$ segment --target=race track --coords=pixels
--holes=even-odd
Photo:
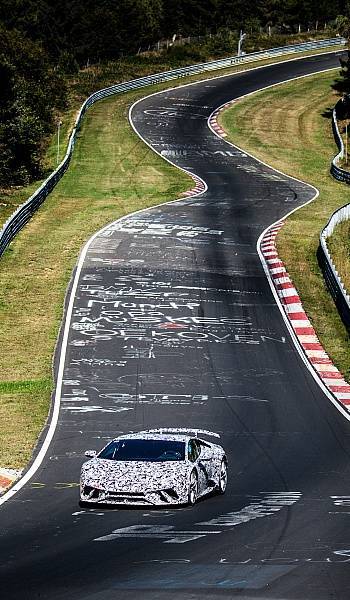
[[[299,357],[275,303],[256,250],[257,239],[267,226],[314,196],[313,189],[274,172],[216,137],[207,126],[208,117],[216,107],[244,94],[278,82],[338,66],[338,54],[327,54],[271,66],[155,94],[134,105],[130,115],[135,128],[157,152],[203,179],[209,188],[202,195],[148,210],[103,229],[91,242],[79,275],[64,364],[64,381],[57,429],[44,461],[28,484],[0,507],[0,580],[6,599],[95,600],[149,600],[245,598],[300,600],[348,600],[350,548],[348,531],[350,496],[350,424],[323,393]],[[136,509],[79,509],[77,483],[85,449],[100,449],[106,440],[118,434],[159,426],[190,426],[218,431],[229,458],[229,485],[225,497],[212,496],[191,508],[160,510]],[[57,371],[64,342],[57,351]]]

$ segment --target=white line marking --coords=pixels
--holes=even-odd
[[[64,327],[56,386],[54,397],[52,414],[48,430],[42,445],[36,457],[28,471],[19,479],[13,487],[0,498],[0,506],[6,502],[20,490],[33,476],[38,470],[44,459],[55,432],[58,422],[63,375],[69,330],[76,291],[82,268],[87,252],[92,242],[101,234],[114,224],[122,222],[137,214],[142,214],[156,207],[149,207],[131,213],[110,223],[98,231],[85,243],[79,257],[70,295],[67,311],[64,320]],[[337,49],[288,59],[239,71],[201,80],[180,86],[175,86],[146,96],[134,103],[129,110],[129,121],[136,134],[157,154],[161,156],[137,131],[132,121],[131,114],[133,108],[140,102],[152,96],[177,89],[205,83],[226,77],[232,77],[267,67],[330,54],[337,54],[343,50]],[[338,409],[350,421],[350,415],[341,408],[327,389],[319,381],[315,371],[311,368],[300,346],[281,305],[270,275],[259,248],[259,243],[263,236],[272,227],[270,226],[262,233],[257,243],[258,253],[268,279],[272,291],[293,341],[300,355],[316,381]],[[280,172],[230,142],[224,140],[231,146],[277,172]],[[183,197],[172,201],[160,203],[157,207],[168,205],[178,202],[184,202]],[[161,157],[174,166],[193,177],[192,173],[176,165],[166,157]],[[336,67],[313,73],[309,76],[338,69]],[[300,208],[299,207],[286,214],[284,219]],[[304,206],[315,199],[319,193],[315,187],[316,195],[308,202]],[[281,172],[283,176],[305,183]],[[205,192],[208,188],[207,184],[196,176],[205,186]],[[209,128],[217,135],[210,125],[209,121],[212,115],[210,115],[208,121]],[[276,85],[293,81],[293,79],[289,79]],[[259,92],[265,87],[248,95]],[[280,219],[275,223],[278,227]],[[295,79],[307,77],[307,75]]]
[[[150,525],[134,525],[132,526],[126,527],[114,530],[109,534],[94,539],[93,541],[101,542],[112,541],[116,539],[135,538],[144,538],[148,539],[152,538],[156,539],[163,540],[163,543],[174,543],[181,544],[204,537],[209,534],[220,534],[222,531],[201,531],[183,531],[175,530],[174,525],[160,525],[156,526]]]
[[[280,300],[271,275],[281,269],[272,269],[270,270],[260,248],[261,241],[267,233],[280,226],[280,221],[284,220],[297,211],[314,201],[319,195],[319,190],[311,184],[292,176],[286,174],[267,163],[261,160],[245,150],[225,139],[223,141],[237,150],[244,152],[249,156],[261,164],[289,179],[293,180],[308,186],[315,191],[315,195],[311,199],[300,206],[288,212],[274,223],[269,226],[262,232],[257,241],[257,251],[270,286],[271,290],[291,338],[298,353],[310,373],[317,384],[339,412],[350,422],[350,415],[345,408],[341,405],[323,383],[329,381],[325,379],[322,381],[310,363],[296,335]],[[296,80],[305,78],[335,70],[337,68],[330,68],[291,79],[271,85],[265,87],[235,99],[236,101],[268,89]],[[301,304],[296,304],[287,306],[287,312],[299,312],[303,309]],[[208,117],[208,126],[214,134],[221,139],[223,138],[216,133],[209,123],[213,113]],[[215,110],[219,110],[225,106],[226,103]]]

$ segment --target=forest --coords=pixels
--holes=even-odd
[[[69,82],[73,76],[88,65],[119,60],[123,57],[142,56],[143,52],[154,48],[159,41],[179,39],[191,36],[214,36],[219,33],[221,38],[235,41],[240,30],[260,39],[276,34],[295,34],[301,31],[325,31],[325,38],[336,31],[336,24],[350,14],[350,2],[342,0],[335,0],[331,3],[325,0],[257,0],[253,3],[246,0],[63,0],[0,0],[0,186],[2,190],[15,185],[23,185],[44,175],[43,157],[48,139],[56,127],[55,117],[67,107],[69,100]],[[171,52],[176,59],[176,51],[167,43],[168,61],[171,65]],[[216,55],[220,50],[211,43],[207,55]],[[221,51],[233,51],[232,43]],[[194,52],[192,62],[198,56]]]

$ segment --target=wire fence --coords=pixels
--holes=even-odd
[[[139,47],[138,53],[152,52],[171,47],[177,47],[191,44],[196,46],[200,46],[211,41],[222,40],[222,36],[231,36],[231,38],[237,38],[237,42],[240,35],[240,30],[228,28],[217,32],[208,32],[204,34],[192,34],[186,35],[178,34],[174,35],[170,38],[162,39],[155,43]],[[286,28],[279,26],[265,25],[267,26],[246,26],[248,35],[266,35],[270,37],[274,35],[295,35],[299,34],[316,35],[332,35],[334,32],[334,22],[326,23],[313,22],[307,26],[297,25],[291,28]]]
[[[89,96],[81,107],[74,125],[68,144],[66,155],[60,164],[25,203],[20,206],[7,220],[0,232],[0,257],[14,238],[41,205],[68,168],[72,155],[80,126],[85,113],[89,107],[98,101],[113,95],[137,89],[183,77],[227,68],[239,64],[252,63],[263,59],[295,54],[313,50],[321,50],[336,46],[341,47],[345,45],[347,40],[340,37],[315,41],[269,49],[240,56],[235,56],[163,72],[121,83],[98,91]]]

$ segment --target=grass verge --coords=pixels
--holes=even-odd
[[[192,178],[172,167],[149,149],[130,129],[126,116],[128,104],[142,94],[138,93],[107,100],[99,103],[87,113],[69,170],[41,208],[4,254],[0,266],[0,345],[7,350],[1,353],[0,399],[0,465],[6,467],[23,467],[30,457],[34,444],[47,417],[50,399],[52,358],[61,318],[65,291],[80,249],[85,241],[102,226],[130,212],[178,197],[185,190],[193,186]]]
[[[98,103],[87,112],[75,149],[70,168],[48,199],[11,245],[0,261],[0,345],[5,350],[1,354],[0,383],[0,463],[2,467],[21,468],[28,462],[34,445],[48,415],[52,383],[52,357],[62,315],[65,291],[82,245],[93,233],[106,224],[130,212],[176,198],[193,184],[188,176],[171,166],[146,147],[132,131],[127,121],[128,108],[132,102],[148,93],[193,81],[244,70],[278,61],[272,59],[217,72],[180,80],[112,98]],[[63,119],[66,129],[61,130],[61,139],[67,138],[75,114],[74,109]],[[54,162],[56,145],[54,138],[47,160]],[[21,190],[22,197],[27,191],[27,198],[33,189]],[[19,445],[23,450],[19,456]]]
[[[333,107],[337,99],[330,87],[334,80],[335,72],[330,72],[301,79],[260,92],[240,101],[221,115],[220,120],[222,126],[229,134],[229,139],[258,158],[283,172],[312,184],[320,190],[319,197],[310,204],[291,215],[277,238],[278,251],[301,296],[304,307],[323,345],[348,380],[350,376],[349,336],[340,318],[330,295],[326,289],[316,256],[320,231],[333,211],[350,201],[350,191],[348,187],[335,181],[329,174],[330,162],[334,155],[335,149],[328,109]]]
[[[327,239],[327,245],[333,261],[340,276],[347,292],[349,295],[350,287],[350,224],[349,220],[337,225],[332,236]]]
[[[37,437],[41,430],[47,414],[48,408],[47,398],[49,397],[52,384],[51,379],[39,380],[0,383],[0,430],[1,450],[1,465],[13,468],[22,468],[30,458],[33,450],[33,442]],[[18,434],[20,430],[20,440]]]

